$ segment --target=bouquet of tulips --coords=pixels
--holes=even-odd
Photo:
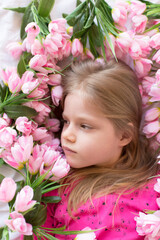
[[[20,59],[16,68],[0,69],[0,166],[6,164],[22,175],[22,180],[17,182],[0,174],[0,201],[8,203],[10,212],[5,228],[0,229],[0,239],[9,239],[9,231],[18,231],[24,239],[33,239],[34,234],[40,239],[55,239],[51,234],[70,234],[61,229],[46,229],[42,227],[46,218],[46,203],[55,203],[61,200],[58,196],[46,197],[45,193],[61,187],[59,181],[62,177],[66,176],[70,168],[66,161],[60,146],[59,131],[61,127],[59,103],[62,95],[61,79],[64,74],[63,71],[74,61],[82,61],[89,58],[98,61],[107,61],[113,58],[124,61],[136,72],[143,101],[144,113],[144,120],[143,131],[150,140],[154,150],[159,151],[160,137],[160,36],[159,28],[160,24],[160,4],[154,4],[149,1],[118,1],[114,7],[109,6],[105,0],[86,0],[82,2],[78,0],[76,9],[69,15],[64,13],[62,18],[52,20],[49,15],[54,4],[54,0],[33,0],[26,8],[12,8],[8,9],[24,14],[21,27],[21,42],[12,42],[7,47],[7,51],[16,59]],[[137,224],[137,231],[141,235],[149,234],[153,237],[148,239],[158,239],[159,235],[160,221],[159,213],[146,212],[159,221],[155,232],[139,231],[142,219],[145,213],[136,218]],[[86,236],[95,239],[95,235],[87,229],[85,234],[78,234],[76,240]],[[150,222],[150,226],[155,224]]]

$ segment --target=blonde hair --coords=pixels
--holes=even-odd
[[[112,121],[116,130],[121,130],[125,131],[126,136],[132,136],[132,140],[128,145],[124,147],[120,159],[110,168],[92,166],[79,169],[72,169],[70,174],[65,181],[71,184],[67,191],[69,191],[68,208],[70,213],[72,208],[75,211],[79,205],[85,202],[93,196],[99,196],[114,192],[118,192],[120,190],[135,188],[146,182],[148,178],[156,174],[158,170],[157,159],[155,154],[150,148],[147,140],[140,130],[142,111],[142,101],[138,86],[138,81],[135,74],[130,67],[122,62],[111,61],[105,64],[104,65],[94,61],[87,61],[72,65],[71,71],[68,71],[62,81],[63,93],[62,106],[63,106],[66,96],[77,89],[81,89],[96,103],[106,116],[108,118]]]

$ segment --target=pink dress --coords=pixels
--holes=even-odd
[[[89,200],[86,204],[82,205],[74,215],[75,219],[70,217],[67,211],[67,202],[66,193],[62,197],[62,201],[57,204],[48,204],[48,214],[46,222],[44,226],[52,228],[57,228],[61,227],[65,225],[67,230],[81,230],[86,227],[90,227],[92,229],[101,229],[95,232],[97,240],[139,240],[144,239],[144,236],[139,236],[136,230],[136,223],[134,218],[139,212],[146,209],[153,210],[157,210],[156,198],[159,197],[159,193],[155,192],[153,188],[157,178],[153,178],[150,182],[141,188],[120,196],[120,198],[118,194],[111,194],[95,199],[93,197],[93,204]],[[77,235],[71,235],[67,236],[63,235],[55,235],[56,238],[60,240],[73,240]],[[51,192],[46,195],[57,195],[57,192]]]

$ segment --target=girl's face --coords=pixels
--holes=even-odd
[[[71,167],[76,168],[80,168],[94,165],[101,166],[110,166],[119,159],[123,147],[121,140],[122,136],[116,132],[110,120],[106,118],[99,108],[87,98],[81,90],[77,90],[70,94],[65,99],[63,115],[64,121],[64,125],[61,137],[62,147],[66,156],[66,158]]]

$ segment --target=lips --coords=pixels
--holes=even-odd
[[[76,153],[76,152],[69,148],[65,146],[62,147],[65,153]]]

